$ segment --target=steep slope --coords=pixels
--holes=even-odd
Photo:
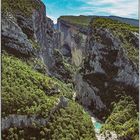
[[[56,31],[53,27],[54,26],[52,20],[47,17],[44,4],[39,0],[3,0],[2,3],[2,140],[21,139],[35,139],[39,140],[44,139],[52,140],[61,139],[81,139],[96,140],[94,129],[89,115],[83,110],[82,106],[75,102],[72,97],[73,97],[74,91],[71,84],[65,84],[71,82],[73,70],[71,70],[72,66],[65,61],[58,49],[60,45],[60,33]],[[63,76],[68,74],[68,76]],[[54,76],[58,78],[57,80]]]
[[[139,36],[137,27],[127,24],[118,21],[113,19],[101,17],[94,17],[90,24],[87,30],[87,18],[84,23],[85,18],[70,16],[63,16],[58,21],[58,27],[62,34],[63,41],[69,43],[70,52],[75,46],[80,50],[79,54],[77,50],[75,53],[77,57],[81,59],[79,65],[73,64],[77,66],[77,70],[75,78],[76,100],[82,105],[88,109],[95,114],[95,116],[104,121],[107,119],[106,124],[109,127],[105,127],[104,131],[109,130],[116,131],[119,137],[123,139],[137,139],[138,135],[138,125],[137,121],[138,103],[139,96],[138,93],[138,66],[139,62],[138,57],[139,53],[138,51],[139,41],[138,36]],[[120,110],[115,114],[112,111],[117,109],[112,104],[117,103],[118,107],[122,104],[118,102],[122,99],[124,103],[127,99],[127,98],[131,98],[134,108],[131,108],[130,111],[134,111],[131,117],[132,119],[130,121],[130,116],[125,116],[127,117],[123,121],[119,122],[118,120],[122,120],[125,115],[124,111],[129,111],[129,109],[123,110],[125,107],[125,105],[122,106],[122,110]],[[85,36],[84,45],[76,44],[72,38],[76,32],[81,32],[78,34],[84,34]],[[114,119],[113,125],[109,118],[115,118],[112,116],[116,116],[117,121]],[[79,30],[82,28],[86,29],[86,34]],[[121,126],[122,123],[127,124],[122,127]],[[122,129],[125,129],[126,133],[123,133]],[[74,59],[73,55],[71,55],[71,59]],[[121,98],[126,95],[126,99],[125,98]],[[120,123],[120,127],[116,124]],[[124,114],[120,115],[123,111]],[[131,107],[131,101],[129,102]],[[69,42],[74,42],[70,44]],[[135,108],[136,112],[133,109]]]
[[[111,114],[108,118],[103,126],[101,131],[102,133],[106,131],[107,130],[114,131],[118,134],[120,139],[129,139],[138,140],[139,138],[139,123],[138,116],[136,108],[136,105],[133,100],[130,96],[125,96],[120,99],[120,101],[116,104],[114,104],[112,113]]]
[[[65,84],[56,79],[53,79],[38,72],[34,70],[24,62],[12,56],[6,55],[8,54],[3,54],[2,61],[2,121],[2,138],[10,140],[11,139],[23,139],[21,138],[28,139],[57,139],[58,136],[61,139],[65,138],[68,139],[74,138],[72,139],[96,139],[94,133],[94,129],[91,122],[90,118],[88,114],[84,113],[82,107],[73,101],[72,100],[72,90]]]
[[[118,99],[118,94],[127,94],[132,96],[135,100],[138,105],[138,34],[136,28],[108,19],[98,18],[91,23],[91,28],[88,40],[87,49],[87,56],[84,62],[83,68],[80,71],[84,81],[86,81],[91,89],[91,94],[95,93],[97,95],[101,98],[102,103],[100,104],[95,101],[91,102],[91,109],[95,107],[99,108],[96,110],[104,109],[109,107],[111,102]],[[79,91],[77,98],[81,99],[81,93],[80,91],[82,86],[77,84],[77,88]],[[75,83],[81,83],[82,80],[78,77],[77,76],[76,80],[80,79],[80,80]],[[84,100],[88,99],[84,98],[80,101],[84,103]],[[83,94],[84,97],[86,95],[86,91],[85,90],[85,95]],[[103,115],[100,113],[101,117]],[[89,105],[89,99],[88,102]]]
[[[86,49],[85,47],[87,39],[88,30],[88,26],[84,26],[80,24],[75,24],[75,22],[76,18],[74,16],[74,19],[70,17],[68,17],[69,20],[70,18],[73,22],[73,23],[68,21],[67,18],[62,16],[58,20],[58,24],[57,22],[58,29],[61,33],[61,46],[60,50],[64,56],[68,59],[70,60],[68,61],[76,67],[80,67],[82,64],[83,59],[85,55]],[[83,20],[84,21],[85,21],[84,17]],[[83,21],[82,23],[84,23]]]
[[[11,53],[14,53],[14,55],[26,55],[28,58],[31,54],[35,54],[42,59],[44,63],[48,66],[48,69],[53,66],[53,62],[54,62],[52,58],[53,48],[58,48],[59,44],[59,33],[54,30],[53,27],[53,21],[47,17],[46,16],[46,10],[45,6],[40,0],[36,0],[35,2],[31,0],[30,1],[24,0],[25,1],[20,0],[12,1],[3,0],[2,5],[2,46],[6,46],[3,48],[7,50]]]

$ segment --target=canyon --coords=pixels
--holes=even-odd
[[[32,0],[27,3],[21,0],[15,2],[10,4],[7,0],[3,0],[2,5],[2,61],[3,65],[2,86],[2,139],[15,139],[47,139],[52,140],[56,139],[75,140],[102,140],[106,139],[113,140],[137,140],[138,136],[138,123],[137,119],[139,92],[139,78],[138,66],[139,62],[138,58],[139,44],[139,40],[138,25],[136,20],[117,17],[90,16],[62,16],[58,18],[57,24],[57,28],[55,28],[52,20],[46,16],[46,8],[41,0],[35,0],[34,5]],[[25,135],[20,134],[20,131],[24,131]],[[70,126],[67,128],[69,122]]]

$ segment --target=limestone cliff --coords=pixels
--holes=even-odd
[[[72,62],[76,67],[80,67],[82,63],[83,59],[85,55],[85,50],[86,52],[85,45],[87,40],[88,28],[86,27],[81,26],[70,23],[64,20],[63,17],[60,17],[58,20],[57,27],[58,25],[58,29],[61,33],[61,48],[60,48],[62,52],[63,55],[71,58]]]
[[[18,4],[22,7],[16,7],[16,4],[12,3],[8,3],[10,4],[6,6],[7,2],[6,0],[2,3],[3,8],[2,13],[2,48],[15,55],[27,57],[35,56],[41,59],[47,65],[48,69],[53,66],[54,61],[52,57],[53,50],[54,48],[58,48],[60,40],[60,34],[52,27],[54,26],[53,22],[50,18],[46,17],[46,9],[44,4],[39,0],[37,0],[33,2],[35,4],[32,4],[32,1],[26,2],[18,1],[17,4],[20,3]],[[32,10],[28,11],[29,6]],[[27,9],[23,9],[24,6],[28,8]],[[5,11],[6,7],[8,11]],[[16,8],[20,8],[17,11]]]
[[[99,117],[103,117],[111,108],[111,102],[119,100],[120,96],[124,95],[128,95],[132,96],[137,104],[138,106],[138,39],[137,34],[138,34],[135,30],[123,29],[119,29],[119,24],[116,23],[116,28],[118,25],[118,29],[112,29],[111,25],[114,21],[106,19],[97,18],[91,22],[90,31],[88,38],[88,42],[86,46],[87,50],[87,56],[85,60],[84,59],[84,64],[80,72],[83,78],[83,81],[88,83],[90,88],[92,89],[92,94],[98,95],[102,101],[97,103],[95,98],[88,98],[88,107],[97,113]],[[82,94],[78,94],[77,99],[78,100],[83,103],[85,101],[85,97],[82,101],[80,97],[85,96],[81,91],[78,91]],[[100,109],[98,109],[98,103],[100,103]],[[106,27],[104,22],[109,23]],[[131,38],[131,42],[129,39],[127,38]],[[79,81],[75,82],[79,84]],[[92,103],[89,105],[89,101]],[[105,111],[106,113],[102,113]]]
[[[95,113],[100,118],[104,117],[107,112],[110,112],[111,104],[114,100],[117,101],[121,95],[128,95],[132,96],[138,105],[138,44],[138,28],[110,19],[101,17],[95,17],[90,24],[89,28],[84,26],[79,25],[82,23],[75,24],[76,19],[72,19],[68,16],[67,18],[60,17],[58,21],[58,29],[62,32],[61,41],[63,51],[66,47],[70,47],[68,49],[71,53],[71,57],[75,65],[82,66],[75,76],[75,84],[77,92],[77,96],[76,97],[77,101]],[[75,41],[76,37],[74,37],[77,33],[83,36],[79,44]],[[85,28],[87,32],[82,32],[80,29]]]

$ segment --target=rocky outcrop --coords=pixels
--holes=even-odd
[[[66,99],[66,98],[62,96],[63,97],[60,97],[58,104],[53,108],[52,109],[49,114],[47,119],[39,117],[40,116],[34,115],[29,115],[31,116],[23,115],[9,115],[8,117],[2,118],[2,128],[1,126],[2,131],[11,127],[21,127],[19,128],[26,127],[33,127],[34,125],[34,124],[38,126],[46,126],[46,125],[48,122],[51,116],[57,111],[61,108],[64,108],[68,106],[68,99]]]
[[[39,118],[39,117],[35,115],[31,116],[23,115],[9,115],[8,117],[4,118],[2,118],[2,131],[11,127],[22,127],[20,128],[25,127],[33,127],[34,122],[35,124],[40,126],[44,126],[46,125],[48,121],[47,119]]]
[[[103,134],[97,134],[96,136],[98,140],[118,140],[119,139],[116,133],[117,132],[111,131],[113,132],[107,131]]]
[[[31,7],[33,8],[31,12],[31,14],[26,15],[19,10],[20,11],[14,11],[14,8],[13,11],[15,12],[2,12],[2,49],[6,50],[12,54],[24,57],[30,57],[34,55],[38,58],[42,59],[43,62],[47,65],[48,69],[53,66],[54,62],[53,55],[52,57],[53,50],[54,48],[58,48],[60,44],[60,33],[55,30],[53,26],[54,26],[53,22],[50,18],[46,17],[46,9],[44,4],[39,0],[35,0],[34,2],[34,6],[35,4],[41,6],[38,8]]]
[[[9,52],[11,52],[16,55],[23,55],[27,57],[31,56],[34,52],[33,46],[29,40],[28,41],[28,36],[24,33],[18,24],[15,17],[11,14],[7,13],[7,15],[2,15],[2,49],[4,49],[8,51]]]
[[[76,78],[75,80],[77,93],[77,100],[82,104],[87,107],[92,111],[100,118],[101,118],[107,114],[111,108],[111,104],[113,101],[117,101],[121,95],[129,95],[133,97],[137,104],[138,104],[138,68],[136,63],[129,57],[126,49],[122,40],[116,36],[114,35],[112,31],[106,28],[98,28],[94,27],[94,28],[91,27],[90,33],[88,37],[88,42],[86,46],[87,50],[86,59],[84,60],[84,64],[82,68],[79,72],[81,76]],[[136,42],[138,41],[137,36],[135,36],[135,45],[131,44],[130,48],[131,47],[133,47],[137,48]]]
[[[76,65],[80,69],[75,76],[76,99],[79,103],[88,108],[93,112],[100,118],[101,118],[107,114],[111,108],[111,102],[116,101],[120,98],[117,97],[125,94],[133,96],[134,100],[138,103],[138,67],[137,63],[138,41],[138,33],[130,30],[116,31],[116,32],[109,29],[109,24],[107,28],[103,27],[97,27],[101,25],[91,26],[96,20],[94,19],[91,23],[91,25],[89,29],[86,27],[83,33],[84,26],[82,27],[80,25],[72,23],[72,17],[67,17],[71,22],[71,23],[64,19],[60,17],[58,20],[58,28],[61,33],[61,51],[63,55],[67,57],[71,57],[72,61],[72,64]],[[131,51],[135,53],[137,54],[132,54]]]
[[[53,56],[51,55],[53,55],[53,51],[54,49],[59,47],[60,43],[60,33],[55,30],[54,31],[54,26],[53,22],[50,18],[46,17],[46,12],[44,4],[42,8],[43,9],[41,9],[34,11],[33,15],[32,15],[34,31],[35,34],[34,35],[36,40],[37,40],[41,47],[40,49],[40,53],[39,54],[41,58],[42,58],[44,62],[48,67],[49,68],[53,66],[54,62]]]
[[[73,83],[74,78],[73,74],[74,76],[74,71],[72,66],[68,61],[64,59],[64,57],[61,52],[57,49],[55,49],[53,53],[54,63],[54,65],[52,69],[51,67],[51,72],[53,76],[54,76],[60,80],[65,82],[68,83]]]
[[[85,81],[83,80],[82,75],[78,74],[75,76],[75,80],[77,84],[76,85],[76,92],[77,90],[76,96],[76,100],[85,107],[87,108],[91,108],[91,105],[93,109],[94,107],[94,110],[91,110],[94,112],[95,109],[100,110],[105,109],[103,108],[107,108],[106,107],[102,101],[99,95],[95,93],[99,90],[95,87],[91,87],[90,84],[89,84]]]
[[[74,25],[65,21],[60,17],[58,20],[57,26],[58,24],[58,30],[61,31],[61,48],[60,48],[63,55],[67,57],[70,57],[72,61],[72,64],[76,65],[77,67],[81,66],[83,58],[84,58],[85,54],[85,47],[86,41],[88,30],[88,29],[83,27],[79,25]]]
[[[87,42],[88,38],[87,37],[89,32],[86,28],[86,32],[82,32],[81,29],[81,25],[77,26],[67,22],[68,21],[65,21],[60,18],[58,21],[58,28],[60,32],[61,30],[61,51],[63,55],[67,57],[71,57],[72,61],[72,64],[76,65],[78,67],[82,66],[83,62],[84,62],[84,58],[88,56],[90,52],[87,49]],[[75,80],[76,96],[76,101],[77,101],[84,106],[92,109],[93,112],[96,112],[95,109],[99,111],[106,109],[106,105],[103,102],[100,97],[97,93],[99,91],[98,88],[94,87],[91,87],[90,83],[83,79],[83,75],[77,73],[75,76]],[[99,67],[96,63],[95,65],[97,70],[99,70]],[[83,69],[87,70],[87,66]],[[65,76],[66,75],[62,76],[65,77]]]

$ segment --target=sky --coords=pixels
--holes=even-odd
[[[63,15],[96,15],[107,16],[111,15],[123,17],[138,19],[138,0],[42,0],[46,6],[46,8],[47,16],[51,18],[54,22],[55,23],[57,22],[57,18]]]

